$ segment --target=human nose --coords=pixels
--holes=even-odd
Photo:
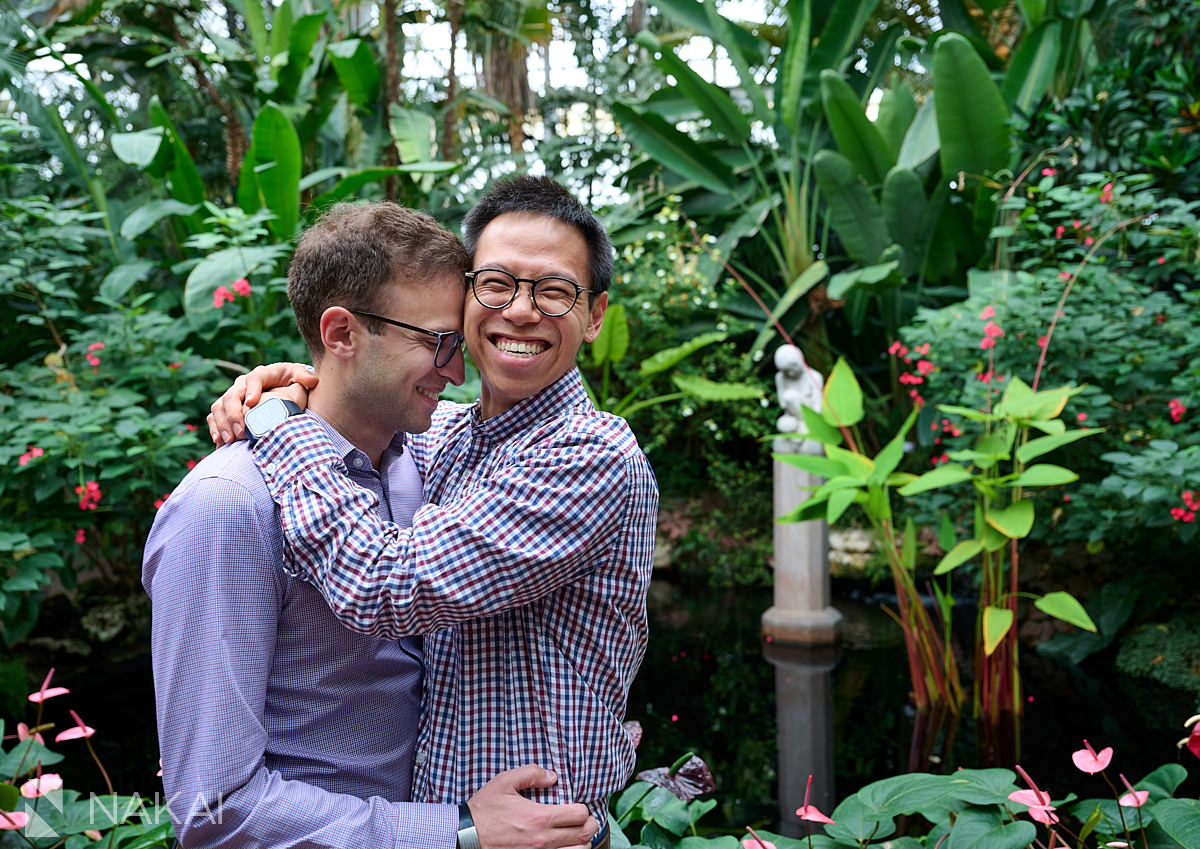
[[[444,366],[436,368],[438,374],[457,386],[463,384],[465,377],[465,366],[464,355],[461,348],[456,348],[455,352],[447,364]]]
[[[502,311],[507,319],[516,323],[522,323],[540,320],[541,314],[534,301],[533,287],[534,283],[528,280],[518,280],[516,284],[517,289],[514,298],[506,308]]]

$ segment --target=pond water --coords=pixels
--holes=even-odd
[[[881,609],[886,600],[834,582],[834,604],[843,615],[843,642],[833,651],[797,652],[764,643],[760,633],[760,615],[771,603],[770,589],[717,590],[655,579],[650,601],[651,637],[645,662],[631,694],[628,716],[644,725],[637,769],[668,765],[690,750],[709,763],[717,783],[718,807],[700,823],[706,827],[739,830],[747,824],[793,834],[801,833],[792,813],[803,801],[805,778],[815,773],[813,801],[828,814],[837,800],[874,780],[907,771],[914,716],[909,700],[907,663],[898,627]],[[1182,723],[1194,706],[1189,697],[1115,674],[1110,655],[1090,658],[1079,668],[1066,669],[1027,650],[1021,655],[1027,701],[1021,764],[1054,794],[1106,795],[1102,781],[1077,773],[1069,758],[1086,737],[1095,747],[1114,746],[1113,769],[1136,781],[1157,766],[1180,759],[1174,743],[1185,734]],[[158,788],[152,681],[147,654],[115,664],[61,668],[53,683],[71,687],[71,696],[47,701],[47,714],[61,729],[72,724],[66,709],[73,707],[98,733],[92,740],[119,792],[152,797]],[[72,787],[103,793],[104,783],[81,741],[56,745],[68,759],[55,767]],[[927,771],[979,766],[970,716],[961,721],[951,752]],[[1184,751],[1190,777],[1178,795],[1200,795],[1200,766]]]

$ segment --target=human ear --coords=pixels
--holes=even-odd
[[[355,335],[365,331],[361,323],[346,307],[334,306],[326,309],[321,316],[319,326],[322,344],[327,354],[343,360],[352,357],[355,349]]]
[[[588,322],[584,335],[584,340],[589,343],[593,342],[600,333],[607,305],[607,291],[594,297],[589,309]]]

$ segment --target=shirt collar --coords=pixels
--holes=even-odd
[[[590,404],[579,370],[573,366],[563,377],[534,395],[519,402],[504,412],[485,420],[480,416],[480,402],[476,402],[471,409],[471,425],[496,439],[503,440],[524,429],[531,422],[537,422],[562,414],[571,408]]]
[[[373,468],[369,457],[354,445],[319,415],[309,409],[307,413],[319,423],[332,443],[333,448],[343,460],[348,468]],[[381,460],[380,467],[386,465],[387,458],[389,453],[402,454],[405,446],[405,435],[400,432],[395,432]],[[355,457],[365,462],[355,465],[351,463]]]

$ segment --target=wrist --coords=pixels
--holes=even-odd
[[[471,811],[467,803],[458,804],[459,818],[457,836],[457,849],[480,849],[480,843]]]

